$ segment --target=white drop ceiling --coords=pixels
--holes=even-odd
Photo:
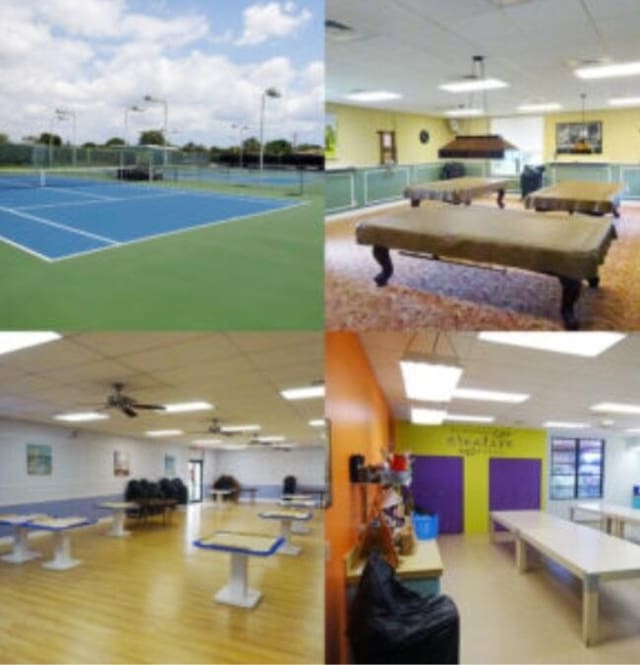
[[[215,405],[215,410],[180,414],[140,411],[137,418],[129,418],[117,410],[107,410],[110,419],[87,423],[66,425],[71,429],[84,429],[125,436],[144,437],[144,432],[153,429],[181,429],[188,434],[172,439],[188,446],[194,439],[215,436],[205,433],[212,417],[219,417],[225,425],[259,423],[262,435],[285,435],[288,441],[302,446],[323,445],[322,430],[308,426],[308,420],[324,417],[324,399],[286,401],[279,393],[280,389],[302,386],[324,378],[323,337],[321,333],[271,332],[249,333],[100,333],[65,334],[61,340],[0,356],[0,417],[61,426],[52,416],[57,413],[95,410],[102,406],[114,382],[125,382],[124,392],[142,402],[159,404],[203,400]],[[244,443],[248,437],[220,437],[227,443]]]
[[[458,387],[526,393],[531,395],[530,399],[520,404],[506,404],[455,399],[446,405],[449,412],[458,414],[495,416],[495,425],[541,429],[545,421],[585,422],[590,424],[592,433],[610,432],[621,436],[638,437],[623,431],[628,428],[640,428],[640,416],[618,415],[591,412],[588,407],[602,401],[640,404],[640,334],[631,334],[596,358],[586,358],[500,345],[479,340],[475,333],[441,333],[435,349],[442,355],[456,354],[464,368]],[[435,333],[367,332],[359,335],[372,368],[396,419],[409,421],[409,408],[413,404],[406,399],[398,362],[406,350],[428,352],[433,350],[436,340]],[[601,421],[607,418],[614,419],[614,426],[603,427]]]
[[[384,90],[404,94],[403,99],[372,104],[379,108],[442,116],[445,109],[468,103],[468,95],[448,93],[438,89],[439,84],[471,74],[473,55],[485,56],[485,75],[501,79],[510,84],[508,88],[486,93],[489,115],[514,115],[519,104],[538,102],[559,102],[568,110],[581,110],[580,93],[586,93],[585,106],[586,110],[606,108],[609,97],[637,96],[640,92],[640,77],[583,82],[573,75],[573,65],[587,61],[640,61],[640,2],[636,0],[326,0],[326,18],[353,27],[354,39],[346,41],[337,40],[328,31],[326,42],[326,96],[328,101],[352,104],[344,99],[345,94],[358,90]]]

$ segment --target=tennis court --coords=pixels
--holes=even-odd
[[[203,227],[271,213],[302,204],[301,201],[231,193],[196,191],[153,181],[140,184],[119,180],[117,169],[86,169],[75,172],[67,169],[58,171],[0,172],[0,240],[47,261],[57,261]]]

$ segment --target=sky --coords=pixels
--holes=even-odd
[[[324,90],[324,0],[0,0],[0,132],[8,134],[12,142],[53,129],[66,142],[73,141],[73,113],[76,120],[76,143],[101,142],[116,136],[136,144],[140,131],[164,128],[164,104],[143,102],[145,96],[167,101],[169,142],[178,146],[190,142],[221,146],[238,145],[240,138],[258,137],[263,93],[268,88],[276,88],[282,97],[265,99],[264,140],[283,139],[323,144]],[[68,112],[62,119],[56,117],[56,108]],[[125,113],[132,105],[145,109]]]

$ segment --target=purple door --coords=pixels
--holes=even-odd
[[[520,459],[490,458],[489,463],[489,510],[513,510],[540,509],[541,459]]]
[[[416,506],[439,516],[439,533],[463,533],[463,458],[459,457],[439,456],[415,456],[413,459],[411,488]]]

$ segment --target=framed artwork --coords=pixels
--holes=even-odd
[[[130,470],[129,453],[120,451],[115,451],[113,456],[114,460],[114,476],[130,476]]]
[[[337,116],[332,113],[325,113],[325,159],[337,159]]]
[[[602,154],[602,121],[589,122],[556,123],[556,154]]]
[[[26,448],[27,458],[27,475],[34,475],[47,476],[52,475],[52,449],[50,445],[42,444],[27,444]]]
[[[165,454],[164,461],[164,475],[170,477],[174,477],[176,474],[176,460],[175,456]]]

